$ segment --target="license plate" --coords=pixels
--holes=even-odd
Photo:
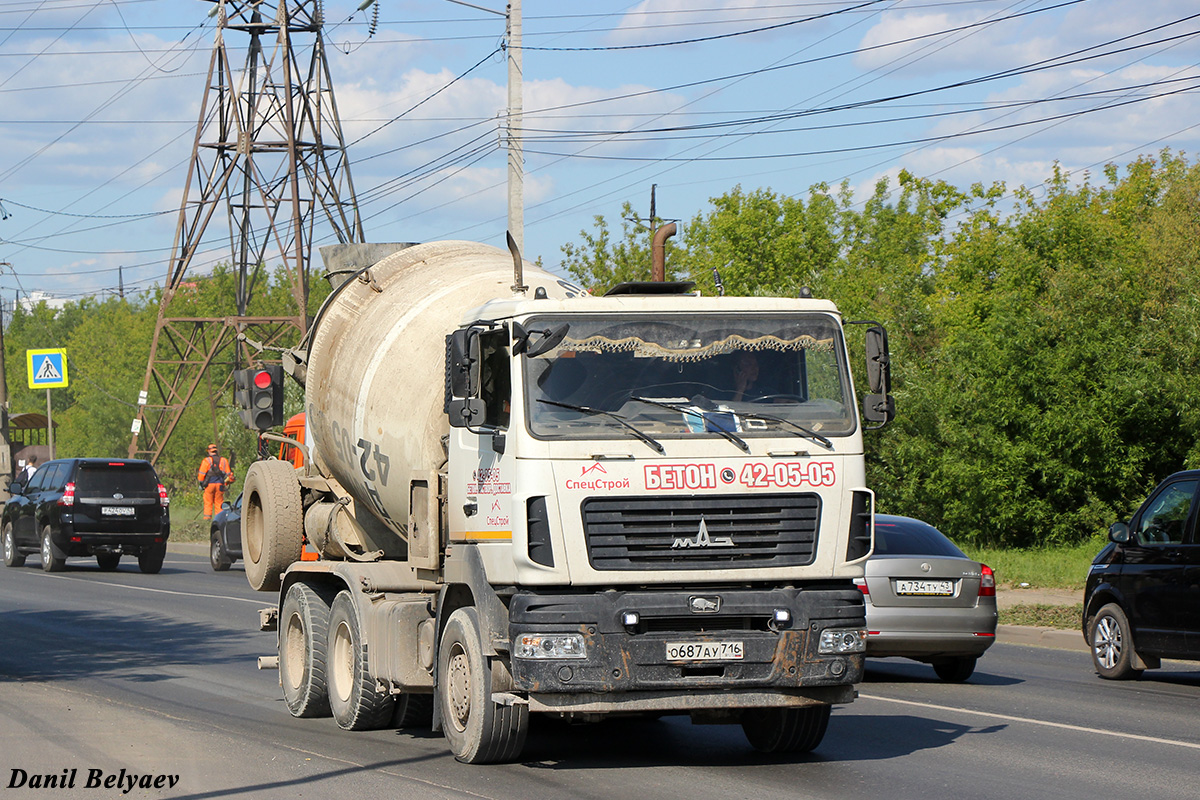
[[[954,584],[952,580],[896,580],[895,585],[895,594],[902,595],[948,596],[954,594]]]
[[[101,510],[102,515],[111,516],[135,516],[135,508],[128,506],[113,507],[103,506]]]
[[[670,661],[724,660],[741,660],[744,656],[744,646],[742,641],[725,641],[721,642],[702,642],[666,643],[666,658]]]

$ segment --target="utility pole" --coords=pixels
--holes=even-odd
[[[649,231],[652,241],[657,229],[656,218],[656,184],[652,184],[651,189],[650,203],[649,220]]]
[[[166,280],[128,455],[156,461],[190,403],[206,392],[215,415],[218,399],[230,391],[233,370],[262,357],[245,343],[249,338],[271,348],[293,343],[308,329],[309,266],[315,217],[320,213],[340,244],[365,241],[324,47],[322,0],[209,0],[218,24]],[[229,258],[239,272],[232,315],[206,318],[170,316],[170,310],[213,217],[228,228]],[[291,283],[292,313],[276,317],[247,316],[256,285],[276,259]],[[226,37],[248,36],[245,67],[236,75],[226,47]]]
[[[523,65],[521,0],[514,0],[508,5],[507,24],[508,92],[507,124],[508,131],[508,229],[517,245],[519,253],[524,251],[523,184]]]
[[[8,483],[13,474],[13,469],[9,422],[9,406],[7,392],[5,361],[5,353],[3,337],[4,322],[3,317],[3,304],[0,302],[0,475],[4,476],[3,486],[0,486],[0,496],[8,497],[7,489]],[[0,262],[0,267],[12,268],[11,262]]]
[[[508,160],[507,177],[508,210],[507,219],[507,228],[520,253],[524,250],[523,231],[523,78],[522,17],[521,0],[513,0],[506,6],[506,12],[501,12],[464,0],[446,0],[452,3],[488,13],[506,16],[507,92],[507,104],[505,116],[505,140]]]

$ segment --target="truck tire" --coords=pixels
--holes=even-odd
[[[328,593],[302,583],[295,583],[288,589],[283,602],[279,623],[279,660],[280,680],[286,705],[294,717],[316,717],[329,716],[330,708],[327,681],[327,646],[330,618],[330,601]]]
[[[809,752],[817,747],[825,735],[832,707],[825,704],[798,708],[774,708],[750,709],[744,712],[742,723],[744,734],[755,749],[765,753],[798,753]]]
[[[438,653],[437,696],[440,705],[443,730],[455,759],[465,763],[499,763],[516,759],[523,749],[529,726],[528,706],[523,704],[501,705],[491,701],[492,692],[503,687],[494,687],[491,666],[482,651],[477,612],[472,608],[461,608],[451,613],[443,632]]]
[[[391,727],[400,728],[430,728],[432,721],[434,696],[430,694],[415,694],[406,692],[397,696]]]
[[[243,491],[243,515],[242,522],[245,569],[249,584],[257,591],[275,591],[279,589],[281,574],[293,563],[299,560],[302,552],[303,521],[299,485],[294,468],[286,461],[258,461],[251,465],[247,473]]]
[[[19,567],[23,566],[27,557],[18,550],[12,528],[12,522],[4,524],[3,533],[3,539],[4,559],[6,567]]]
[[[167,549],[166,541],[161,543],[153,544],[143,549],[138,555],[138,561],[140,572],[147,574],[156,574],[160,572],[164,561]]]
[[[374,730],[388,726],[394,711],[394,700],[386,689],[380,690],[369,669],[366,644],[363,640],[356,607],[349,592],[341,591],[335,598],[330,609],[327,667],[329,705],[335,721],[344,730]]]
[[[42,569],[47,572],[54,572],[63,571],[65,564],[65,558],[59,558],[54,555],[54,550],[51,538],[51,530],[49,526],[44,526],[42,533],[41,545],[42,565]]]

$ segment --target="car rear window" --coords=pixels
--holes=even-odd
[[[76,481],[77,491],[81,496],[92,495],[110,496],[119,493],[129,498],[158,497],[157,478],[152,467],[148,464],[126,464],[115,462],[110,464],[84,464],[80,466]]]
[[[966,557],[964,553],[942,534],[930,525],[917,521],[907,522],[877,521],[875,527],[875,555],[922,555],[952,557]]]

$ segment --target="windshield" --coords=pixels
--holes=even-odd
[[[855,423],[845,367],[840,327],[828,314],[787,315],[697,316],[691,318],[597,317],[529,321],[530,328],[570,322],[569,332],[559,346],[544,355],[523,360],[527,412],[532,433],[539,437],[628,438],[630,424],[643,434],[657,438],[734,434],[731,440],[757,436],[799,436],[828,444],[828,437],[852,433]]]

